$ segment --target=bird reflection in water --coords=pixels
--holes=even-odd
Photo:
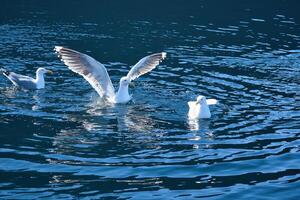
[[[205,133],[211,132],[209,127],[210,123],[210,120],[208,119],[189,119],[188,117],[188,126],[189,130],[193,131],[197,131]]]
[[[188,118],[188,127],[191,132],[192,130],[193,136],[193,137],[188,140],[198,141],[202,138],[198,135],[205,135],[207,139],[211,140],[214,136],[212,131],[210,128],[210,120],[204,119],[197,120]],[[197,149],[199,147],[196,143],[193,147]]]
[[[142,132],[149,131],[155,128],[155,121],[146,113],[142,110],[145,110],[142,105],[132,105],[128,106],[124,105],[125,106],[118,106],[116,109],[118,114],[117,118],[118,126],[118,130],[120,131],[125,130],[137,132]]]
[[[67,115],[68,122],[77,124],[68,129],[64,129],[57,133],[53,141],[53,146],[55,146],[54,153],[66,154],[75,153],[77,154],[83,151],[88,153],[88,149],[103,149],[100,151],[105,151],[108,150],[102,147],[108,141],[115,144],[116,149],[120,143],[125,146],[141,145],[146,144],[148,145],[158,138],[160,138],[159,133],[152,134],[155,129],[156,123],[148,114],[143,111],[148,109],[147,108],[133,103],[116,105],[107,105],[106,102],[98,101],[87,105],[87,109],[84,115],[72,114]]]
[[[103,102],[102,100],[99,100],[89,105],[89,109],[87,111],[90,115],[95,116],[102,116],[109,119],[116,119],[117,131],[133,131],[138,132],[151,130],[155,127],[155,123],[153,119],[143,110],[147,110],[147,107],[144,105],[137,105],[133,102],[126,104],[121,104],[115,105],[113,104],[107,105],[107,102]],[[84,126],[88,128],[90,131],[94,124],[90,125],[85,121]],[[96,127],[100,126],[96,124]]]
[[[37,111],[41,109],[42,108],[41,104],[44,103],[44,99],[43,96],[45,93],[44,91],[36,90],[38,91],[34,91],[34,95],[32,97],[34,101],[34,104],[32,106],[32,111]]]

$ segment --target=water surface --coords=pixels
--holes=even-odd
[[[54,71],[54,75],[46,77],[48,87],[39,91],[27,91],[13,87],[4,77],[0,78],[0,199],[33,199],[38,198],[71,199],[248,199],[298,199],[300,183],[299,153],[300,137],[300,70],[299,1],[223,1],[192,1],[188,4],[177,0],[172,3],[151,1],[113,2],[46,1],[3,1],[0,10],[0,65],[8,70],[32,76],[38,67],[45,67]],[[167,52],[168,58],[152,72],[138,79],[130,91],[133,95],[133,101],[124,105],[109,106],[99,99],[97,94],[83,78],[67,69],[53,52],[54,45],[63,45],[88,54],[105,64],[116,88],[118,81],[139,59],[148,54],[163,51]],[[210,120],[189,121],[186,115],[188,110],[187,101],[195,99],[200,94],[219,100],[219,104],[210,108],[213,116]]]

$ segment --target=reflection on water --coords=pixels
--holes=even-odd
[[[188,122],[189,128],[191,131],[198,131],[203,133],[207,133],[207,134],[211,133],[210,129],[209,128],[210,123],[210,119],[202,119],[198,120],[196,119],[192,119],[188,118]]]
[[[146,116],[148,115],[140,110],[143,110],[143,105],[131,106],[124,105],[126,106],[119,106],[117,109],[117,116],[118,130],[121,131],[125,130],[137,132],[141,132],[150,131],[154,129],[155,129],[155,125],[156,125],[154,120],[152,120],[150,116]]]
[[[4,3],[0,8],[1,20],[0,25],[0,66],[21,74],[33,74],[38,67],[45,67],[55,72],[52,76],[48,76],[45,90],[27,91],[12,86],[4,77],[0,76],[0,169],[1,176],[0,197],[13,199],[46,197],[55,199],[68,198],[98,199],[102,198],[121,199],[196,199],[209,197],[213,199],[272,199],[265,194],[275,194],[281,199],[298,199],[299,177],[299,127],[300,113],[299,84],[300,48],[298,3],[267,0],[259,4],[252,2],[218,2],[218,6],[212,1],[192,1],[188,4],[176,2],[166,5],[163,1],[158,8],[155,2],[118,3],[108,2],[104,5],[99,2],[84,4],[77,2],[61,2],[59,7],[53,2]],[[63,65],[52,51],[54,45],[64,45],[88,54],[105,64],[113,82],[117,85],[119,78],[127,73],[131,65],[144,55],[164,50],[168,55],[166,61],[155,70],[136,81],[136,86],[129,89],[134,101],[123,105],[112,105],[105,103],[82,77],[73,73]],[[221,103],[211,108],[212,118],[194,121],[187,118],[188,102],[200,94],[216,99]],[[148,8],[155,8],[155,12],[148,12]],[[71,12],[64,10],[66,4]]]
[[[122,132],[123,131],[133,131],[137,132],[142,131],[149,131],[155,128],[155,123],[147,113],[143,112],[146,108],[142,103],[138,105],[133,102],[129,102],[128,104],[119,104],[115,105],[105,102],[98,98],[94,103],[88,105],[87,113],[92,117],[98,116],[101,117],[101,116],[105,118],[116,119],[117,127],[118,131]],[[87,131],[97,131],[97,123],[91,123],[84,120],[83,125]]]

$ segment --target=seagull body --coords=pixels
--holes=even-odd
[[[104,98],[111,103],[126,103],[131,100],[131,96],[128,91],[129,84],[134,80],[140,76],[153,70],[166,56],[165,52],[153,54],[143,58],[136,64],[132,67],[126,76],[120,79],[119,88],[116,94],[110,78],[106,69],[104,65],[87,55],[74,50],[59,46],[55,46],[54,50],[55,50],[58,55],[67,67],[74,72],[79,74],[85,78],[96,91],[100,97]]]
[[[192,101],[188,102],[189,110],[188,115],[189,119],[196,119],[205,118],[209,118],[211,117],[211,113],[209,107],[209,105],[213,105],[217,103],[217,100],[215,99],[206,99],[204,96],[200,95],[199,94],[196,101]]]
[[[1,70],[3,71],[3,75],[9,79],[15,86],[21,87],[27,89],[41,89],[45,87],[45,83],[44,76],[45,73],[51,73],[53,72],[44,68],[38,68],[36,72],[36,77],[35,79],[28,76],[26,76],[12,72],[9,72],[5,70]]]

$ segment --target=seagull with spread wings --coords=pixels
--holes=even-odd
[[[140,76],[149,72],[155,68],[166,56],[166,52],[157,53],[147,56],[143,58],[131,68],[127,75],[127,76],[120,78],[119,88],[116,94],[110,78],[106,69],[104,65],[87,55],[71,49],[59,46],[55,46],[54,50],[68,68],[74,72],[79,74],[84,77],[97,92],[101,97],[107,100],[112,103],[126,103],[131,100],[131,95],[129,95],[128,88],[130,82],[134,80]]]

